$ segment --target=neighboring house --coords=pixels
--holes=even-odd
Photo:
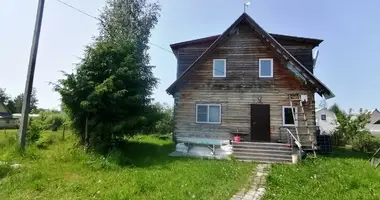
[[[270,34],[257,24],[248,14],[244,13],[222,34],[218,35],[174,44],[170,45],[177,59],[177,79],[166,91],[175,98],[174,113],[175,128],[174,133],[175,137],[204,138],[226,140],[230,140],[237,132],[241,133],[246,141],[269,142],[283,141],[281,137],[281,128],[285,127],[291,129],[294,134],[298,131],[303,145],[310,146],[315,138],[315,105],[314,94],[316,93],[328,99],[334,97],[333,93],[319,80],[313,75],[314,67],[312,52],[323,40],[274,34]],[[295,118],[293,116],[289,94],[306,101],[301,107],[299,99],[292,102]],[[305,112],[307,124],[302,120]]]
[[[319,128],[320,132],[320,134],[326,134],[331,135],[337,126],[337,118],[334,112],[331,111],[326,108],[324,108],[316,110],[316,124]]]
[[[369,122],[366,126],[366,127],[373,135],[380,136],[380,111],[378,109],[374,109],[370,111],[370,118]]]
[[[0,127],[1,129],[10,128],[16,128],[16,121],[17,120],[13,119],[12,114],[9,110],[5,105],[4,103],[0,102]]]

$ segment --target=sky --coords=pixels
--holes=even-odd
[[[281,1],[277,0],[251,0],[251,6],[247,8],[247,13],[268,32],[323,39],[324,41],[319,48],[320,52],[315,71],[315,75],[335,93],[336,97],[327,101],[328,106],[337,103],[344,109],[375,108],[380,108],[380,93],[376,84],[380,83],[380,64],[376,60],[380,55],[378,35],[380,37],[380,13],[378,9],[380,5],[380,1],[374,0],[358,1],[336,0],[320,0],[316,1],[294,0]],[[92,37],[98,34],[97,21],[54,0],[46,1],[34,81],[39,101],[38,106],[43,108],[58,109],[60,104],[59,95],[53,91],[49,82],[55,82],[63,77],[61,71],[72,72],[83,52],[84,46],[92,41]],[[220,34],[232,24],[243,12],[245,0],[161,0],[161,16],[157,25],[152,31],[151,43],[158,45],[170,51],[169,44],[213,35]],[[8,93],[14,97],[24,91],[27,70],[38,0],[7,0],[0,2],[0,23],[2,27],[0,33],[0,88],[5,88]],[[156,66],[153,73],[161,80],[154,94],[155,100],[164,103],[173,104],[173,99],[164,91],[175,80],[176,70],[176,58],[172,53],[151,45],[149,52],[151,57],[151,64]],[[98,16],[100,11],[105,4],[105,0],[62,0],[94,16]]]

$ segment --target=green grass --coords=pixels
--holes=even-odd
[[[230,199],[235,192],[248,184],[254,165],[250,163],[243,163],[232,161],[206,160],[183,158],[172,158],[167,156],[174,148],[171,141],[160,139],[154,136],[138,136],[133,138],[119,151],[114,151],[105,156],[101,156],[93,153],[85,153],[82,147],[75,146],[75,137],[71,136],[62,141],[60,132],[46,132],[42,135],[45,139],[51,142],[41,150],[34,145],[29,146],[24,154],[18,152],[14,146],[16,131],[9,131],[5,134],[0,132],[0,161],[5,161],[11,163],[19,163],[23,166],[17,170],[4,165],[0,167],[0,199],[119,199],[226,199]]]
[[[272,167],[267,184],[267,190],[264,200],[276,199],[287,200],[302,200],[304,199],[323,200],[327,199],[332,200],[350,200],[354,199],[369,200],[376,200],[380,199],[380,168],[375,169],[371,167],[368,154],[341,149],[337,149],[331,156],[320,156],[315,159],[311,158],[298,165],[276,165]]]

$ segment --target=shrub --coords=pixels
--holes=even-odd
[[[356,115],[352,114],[352,110],[348,113],[341,111],[334,111],[337,116],[338,126],[335,131],[333,135],[334,141],[334,145],[340,146],[351,145],[354,150],[369,152],[373,151],[380,147],[380,141],[373,136],[371,134],[366,128],[366,124],[367,124],[370,117],[369,113],[360,109],[360,113]]]
[[[364,135],[359,135],[355,137],[352,141],[352,148],[355,150],[367,152],[373,152],[377,150],[380,146],[380,140],[369,134],[362,134]]]
[[[32,120],[28,130],[27,131],[27,141],[33,143],[35,142],[40,138],[42,129],[41,125],[37,122],[34,122],[34,120]]]

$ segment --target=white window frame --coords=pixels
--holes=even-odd
[[[221,104],[196,104],[196,123],[209,124],[221,124],[221,117],[222,115],[221,110],[221,106],[222,108]],[[219,122],[209,122],[209,110],[210,106],[218,106],[219,108]],[[198,120],[198,106],[207,106],[207,122],[199,121]]]
[[[226,59],[213,59],[213,77],[226,77],[226,61],[227,63]],[[224,75],[216,75],[215,72],[215,65],[216,61],[224,61]]]
[[[259,61],[259,77],[262,78],[273,78],[273,58],[260,58]],[[261,73],[261,61],[271,61],[271,67],[270,65],[271,69],[271,75],[267,76],[262,76]]]
[[[291,127],[295,127],[297,126],[298,128],[298,115],[296,113],[298,113],[298,109],[297,107],[292,107],[296,110],[295,111],[294,115],[295,114],[294,124],[285,124],[285,109],[287,108],[291,108],[289,109],[293,108],[290,106],[282,106],[282,122],[283,126]]]

